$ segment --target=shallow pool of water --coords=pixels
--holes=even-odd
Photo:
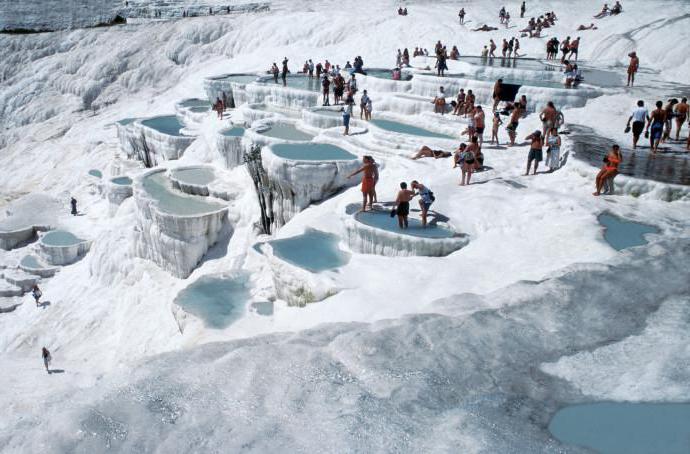
[[[112,184],[127,186],[127,185],[131,185],[133,181],[130,177],[126,176],[119,176],[121,177],[116,177],[111,179]]]
[[[382,79],[393,80],[392,75],[392,70],[384,69],[367,69],[366,72],[368,77],[373,77]],[[402,72],[400,81],[408,81],[412,79],[413,75],[408,73]]]
[[[27,255],[22,258],[19,265],[28,268],[37,269],[41,269],[45,268],[45,266],[39,262],[38,258],[36,256],[32,255]]]
[[[73,234],[69,232],[61,230],[54,230],[47,233],[42,237],[41,242],[46,245],[51,246],[69,246],[77,244],[82,242],[82,240],[78,238]]]
[[[150,118],[142,121],[143,125],[151,128],[164,134],[174,136],[182,136],[180,131],[184,126],[175,115],[171,115],[167,116],[162,116]]]
[[[126,118],[117,121],[118,124],[125,126],[132,123],[138,119],[139,118]]]
[[[210,111],[211,110],[210,106],[197,106],[189,108],[190,111],[196,113],[205,113]]]
[[[266,136],[285,140],[302,141],[310,141],[316,136],[314,135],[303,131],[288,123],[276,123],[271,125],[269,129],[259,132],[259,134]]]
[[[387,131],[404,134],[433,138],[454,139],[451,136],[434,132],[423,128],[395,121],[380,119],[374,119],[369,122],[376,126]]]
[[[339,249],[338,244],[340,240],[338,236],[316,230],[310,229],[303,234],[288,238],[270,241],[274,255],[287,262],[314,273],[337,268],[346,265],[349,261],[352,255]]]
[[[174,302],[184,310],[202,319],[206,327],[216,329],[222,329],[227,327],[242,316],[250,296],[249,290],[246,286],[246,276],[241,275],[236,277],[210,276],[203,276],[183,290],[176,297]]]
[[[372,211],[362,212],[355,213],[355,220],[369,226],[388,231],[404,235],[428,238],[450,238],[456,233],[445,227],[434,225],[429,225],[425,228],[422,228],[421,222],[418,218],[410,216],[408,218],[409,229],[400,229],[398,225],[398,217],[390,217],[390,212],[382,210],[376,210]]]
[[[305,143],[303,144],[281,144],[271,145],[271,149],[275,155],[285,159],[295,160],[318,161],[343,160],[352,160],[357,159],[357,156],[341,148],[334,145],[321,143]]]
[[[102,178],[102,176],[103,176],[101,171],[97,169],[92,169],[88,171],[88,174],[97,178]]]
[[[617,250],[643,245],[648,242],[643,236],[651,233],[659,233],[659,229],[653,226],[620,218],[608,213],[603,213],[598,216],[599,223],[605,227],[604,234],[604,238],[608,244]]]
[[[216,179],[214,171],[209,168],[189,168],[187,169],[176,169],[171,171],[172,176],[176,179],[184,183],[196,185],[207,185]]]
[[[318,92],[322,91],[320,79],[315,78],[310,78],[306,76],[299,75],[287,76],[287,88],[294,88],[314,92]],[[283,86],[281,77],[276,84],[272,78],[267,78],[262,80],[264,83],[276,85]]]
[[[182,107],[188,108],[199,107],[205,107],[210,108],[210,106],[208,100],[201,99],[197,98],[193,98],[189,99],[185,99],[178,104]]]
[[[335,117],[342,118],[342,111],[337,110],[325,109],[316,109],[312,111],[312,112],[317,114],[331,117]]]
[[[226,75],[208,78],[211,80],[228,81],[241,84],[246,84],[256,81],[258,76],[254,74],[228,74]]]
[[[221,134],[225,136],[232,137],[240,137],[244,135],[245,129],[245,128],[237,126],[222,131]]]
[[[207,198],[189,195],[180,192],[173,189],[170,181],[166,176],[164,172],[158,172],[145,177],[141,183],[145,191],[154,199],[158,202],[158,208],[162,211],[172,214],[184,216],[187,215],[199,215],[217,211],[225,207],[222,204],[212,201]]]
[[[615,453],[636,454],[662,453],[667,454],[687,454],[690,450],[690,404],[609,403],[604,402],[565,407],[557,412],[549,425],[550,432],[563,443],[590,448],[603,454]]]

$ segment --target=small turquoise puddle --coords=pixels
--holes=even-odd
[[[92,169],[88,171],[88,174],[97,178],[102,178],[102,176],[103,176],[101,171],[97,169]]]
[[[117,123],[123,126],[125,126],[134,122],[138,118],[127,118],[117,121]]]
[[[22,258],[20,262],[20,266],[27,268],[34,269],[41,269],[45,268],[45,266],[39,262],[37,257],[32,255],[27,255]]]
[[[653,226],[623,219],[607,213],[603,213],[598,216],[598,222],[605,227],[604,234],[604,238],[608,244],[618,251],[631,247],[647,244],[647,240],[643,236],[652,233],[660,233],[659,229]]]
[[[150,118],[151,119],[142,120],[142,124],[164,134],[172,136],[182,136],[179,130],[184,127],[175,115],[171,115],[167,116],[162,116]]]
[[[210,106],[206,105],[208,106],[197,106],[189,108],[190,111],[196,113],[205,113],[210,111]]]
[[[433,138],[453,139],[453,137],[443,134],[437,133],[418,127],[407,124],[394,121],[379,119],[374,119],[369,122],[378,127],[387,131],[404,134]]]
[[[171,171],[173,178],[181,182],[194,185],[207,185],[216,179],[214,171],[209,168],[190,168],[186,169],[176,169]]]
[[[287,123],[276,123],[271,125],[269,129],[258,133],[265,136],[286,140],[301,141],[309,141],[316,137],[312,134],[307,133],[298,129],[294,125]]]
[[[225,136],[232,137],[240,137],[244,135],[245,129],[246,128],[236,126],[229,129],[222,131],[221,134]]]
[[[78,244],[83,241],[71,233],[66,231],[58,230],[53,230],[44,235],[41,240],[42,243],[49,246],[70,246]]]
[[[174,190],[171,185],[170,181],[163,172],[157,172],[145,177],[142,182],[143,189],[156,201],[159,209],[170,214],[183,216],[194,215],[200,215],[215,212],[224,208],[224,205],[211,201],[206,198],[188,195]]]
[[[549,425],[549,431],[560,441],[567,444],[582,446],[603,454],[623,453],[628,454],[648,454],[652,453],[675,454],[687,454],[690,450],[690,404],[609,403],[594,403],[564,407],[556,413]]]
[[[210,103],[206,100],[195,98],[190,98],[192,99],[187,99],[180,102],[179,105],[182,107],[188,108],[199,107],[203,107],[210,108],[209,104]]]
[[[243,315],[245,306],[250,297],[250,293],[245,284],[246,276],[232,277],[203,276],[179,293],[174,302],[184,310],[202,319],[208,328],[223,329],[227,327]]]
[[[338,249],[339,238],[335,235],[311,229],[300,235],[284,239],[274,240],[269,242],[273,251],[274,255],[287,262],[314,273],[337,268],[345,265],[349,262],[351,255]]]
[[[120,177],[116,177],[111,179],[112,184],[120,185],[124,186],[131,185],[133,181],[130,177],[126,176],[122,176]]]
[[[421,221],[412,217],[408,217],[409,229],[400,229],[398,225],[398,221],[397,217],[390,217],[390,211],[376,210],[373,211],[359,212],[355,214],[355,219],[359,222],[372,227],[400,234],[418,237],[439,239],[444,238],[452,238],[456,233],[444,227],[428,224],[426,228],[422,228]]]
[[[339,160],[354,160],[358,157],[339,147],[333,145],[320,143],[306,143],[302,144],[281,144],[271,145],[271,149],[276,156],[286,159],[293,160],[318,161]]]

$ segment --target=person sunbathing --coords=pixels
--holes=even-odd
[[[484,25],[471,31],[484,31],[488,32],[489,31],[494,31],[499,29],[496,27],[491,27],[485,24]]]
[[[579,31],[592,30],[597,30],[598,28],[592,23],[588,26],[580,25],[577,30]]]
[[[609,9],[608,4],[604,4],[604,5],[600,13],[594,16],[594,18],[598,18],[596,19],[602,18],[610,14],[610,10]]]
[[[425,145],[417,151],[417,153],[410,158],[415,160],[427,157],[434,158],[434,159],[451,157],[452,153],[441,150],[434,150]]]

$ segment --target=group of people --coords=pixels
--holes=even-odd
[[[636,107],[633,111],[628,119],[626,126],[626,132],[632,132],[633,139],[632,141],[633,149],[636,149],[640,137],[644,131],[645,137],[649,139],[650,143],[650,148],[654,155],[658,150],[660,144],[673,140],[673,127],[674,121],[676,126],[675,137],[675,141],[680,141],[680,136],[682,128],[686,120],[690,123],[690,106],[688,105],[687,98],[683,97],[680,101],[676,98],[669,99],[665,105],[660,99],[655,104],[655,109],[650,113],[646,108],[643,100],[639,100]],[[690,134],[686,141],[686,149],[690,151]]]
[[[283,86],[287,86],[287,76],[290,72],[288,66],[288,58],[284,57],[282,62],[282,66],[281,70],[274,61],[269,71],[272,75],[275,83],[277,84],[280,76]]]
[[[406,8],[399,7],[398,10],[398,15],[405,16],[409,15],[408,14],[407,8],[405,7]]]
[[[520,50],[520,43],[518,38],[514,37],[509,40],[504,38],[502,43],[501,56],[504,58],[516,58],[521,56],[518,51]],[[481,55],[484,58],[495,58],[496,56],[495,51],[497,50],[497,46],[493,39],[490,39],[489,44],[483,48]]]
[[[537,18],[531,17],[527,25],[524,29],[520,30],[522,37],[539,38],[543,29],[548,28],[554,26],[557,19],[555,12],[551,11],[552,12],[547,12]]]
[[[599,13],[594,16],[594,18],[599,19],[608,16],[613,15],[617,15],[622,13],[622,6],[620,2],[616,1],[613,7],[609,8],[608,4],[605,3],[602,9]]]
[[[448,59],[455,60],[459,60],[460,54],[458,48],[454,45],[449,53],[446,46],[442,44],[440,40],[435,44],[435,52],[436,60],[435,67],[437,71],[437,76],[442,77],[445,75],[445,72],[448,68],[447,63],[446,63]]]
[[[558,57],[559,49],[562,55],[560,60],[564,65],[567,60],[573,59],[577,62],[580,45],[580,36],[572,40],[570,36],[567,36],[563,41],[559,41],[557,37],[552,37],[546,44],[546,60],[554,60]]]

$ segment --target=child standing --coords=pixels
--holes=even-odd
[[[494,144],[494,139],[496,143],[496,145],[499,145],[498,134],[499,127],[503,124],[502,120],[501,120],[499,112],[494,112],[493,122],[492,129],[492,134],[490,143]]]

